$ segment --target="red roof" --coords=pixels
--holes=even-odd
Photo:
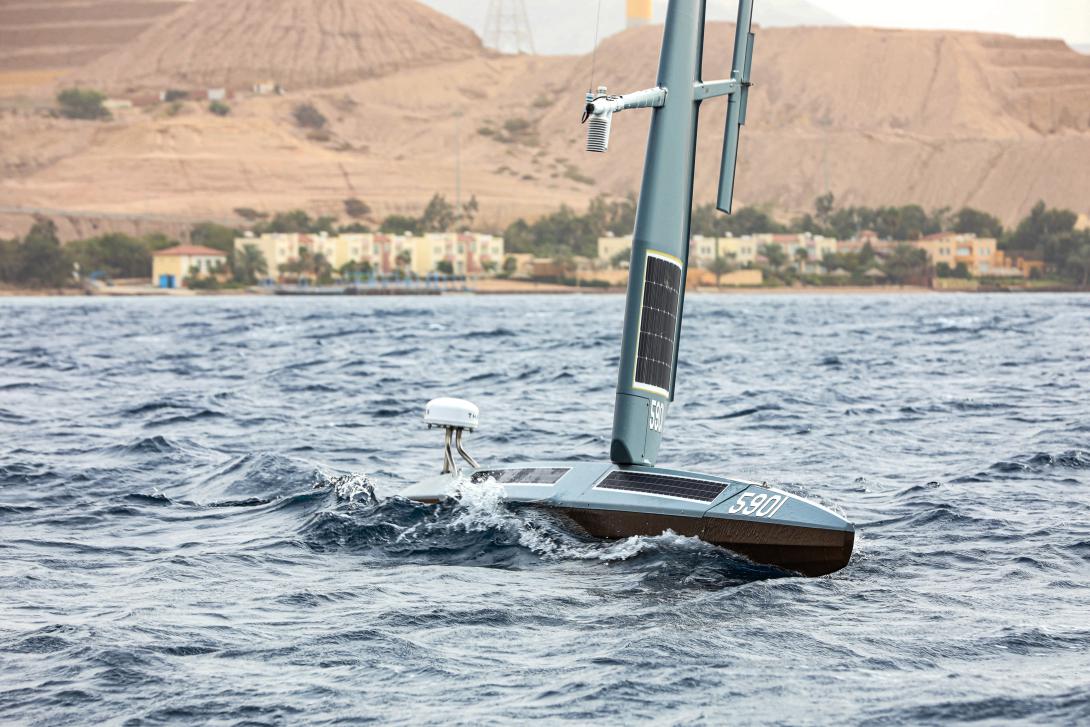
[[[203,246],[191,245],[179,245],[174,247],[154,252],[154,256],[194,256],[217,257],[227,257],[223,251]]]

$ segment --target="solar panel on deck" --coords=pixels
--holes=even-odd
[[[679,263],[649,253],[647,260],[642,306],[635,377],[634,383],[669,392],[673,382],[673,360],[682,282],[682,269]]]
[[[506,469],[484,470],[474,473],[470,478],[473,483],[477,483],[492,479],[501,484],[553,485],[571,470],[567,468],[521,468],[519,469]]]
[[[673,497],[711,503],[726,489],[727,485],[717,482],[636,472],[613,471],[595,488]]]

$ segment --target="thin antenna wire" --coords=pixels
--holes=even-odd
[[[594,45],[592,53],[592,62],[590,76],[590,83],[589,90],[592,94],[595,91],[594,82],[596,63],[596,58],[599,38],[601,14],[602,0],[598,0],[596,21],[594,41]]]

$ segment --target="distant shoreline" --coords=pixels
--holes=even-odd
[[[687,294],[735,296],[813,295],[900,295],[1010,293],[1090,293],[1086,289],[1071,288],[983,290],[948,290],[914,286],[886,286],[829,286],[720,288],[708,287],[690,288]],[[80,297],[97,298],[115,298],[280,297],[267,292],[257,292],[250,290],[226,290],[204,291],[177,290],[169,291],[150,288],[127,289],[121,287],[90,293],[75,289],[45,290],[0,288],[0,298]],[[574,287],[549,284],[515,283],[508,281],[484,281],[471,291],[445,290],[443,295],[465,296],[518,295],[623,295],[626,288]],[[364,298],[381,296],[355,295],[289,296],[291,297]],[[382,298],[420,297],[411,295],[385,294]]]

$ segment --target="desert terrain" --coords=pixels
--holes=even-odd
[[[618,93],[653,85],[661,27],[649,26],[612,36],[591,56],[502,56],[487,50],[468,28],[413,0],[237,0],[74,2],[20,0],[0,8],[0,40],[20,39],[18,47],[0,42],[0,123],[0,236],[24,230],[34,210],[49,211],[68,238],[104,229],[184,228],[189,221],[243,222],[235,210],[246,208],[270,212],[300,207],[316,214],[343,214],[343,200],[357,196],[372,205],[376,219],[394,212],[417,212],[435,192],[479,199],[479,227],[497,230],[518,216],[535,216],[565,204],[579,208],[599,193],[618,196],[636,191],[649,115],[636,111],[616,117],[610,154],[586,155],[579,119],[583,94],[592,81]],[[984,34],[824,27],[761,29],[757,45],[755,82],[739,171],[738,202],[762,206],[785,218],[808,209],[816,196],[831,190],[840,204],[922,204],[927,208],[972,205],[1013,223],[1037,201],[1090,212],[1090,60],[1060,42]],[[136,102],[132,108],[116,108],[110,121],[72,121],[50,113],[57,90],[74,86],[100,89],[116,100]],[[703,107],[697,202],[713,200],[725,106],[713,100]],[[712,22],[708,30],[704,76],[727,76],[732,27]],[[77,6],[95,11],[100,33],[66,35],[64,13]],[[312,104],[328,121],[321,130],[301,128],[292,114],[300,104]],[[209,112],[206,91],[226,88],[230,113],[222,118]],[[157,102],[164,89],[186,90],[192,98],[173,104]],[[254,83],[283,85],[284,95],[253,93]]]

